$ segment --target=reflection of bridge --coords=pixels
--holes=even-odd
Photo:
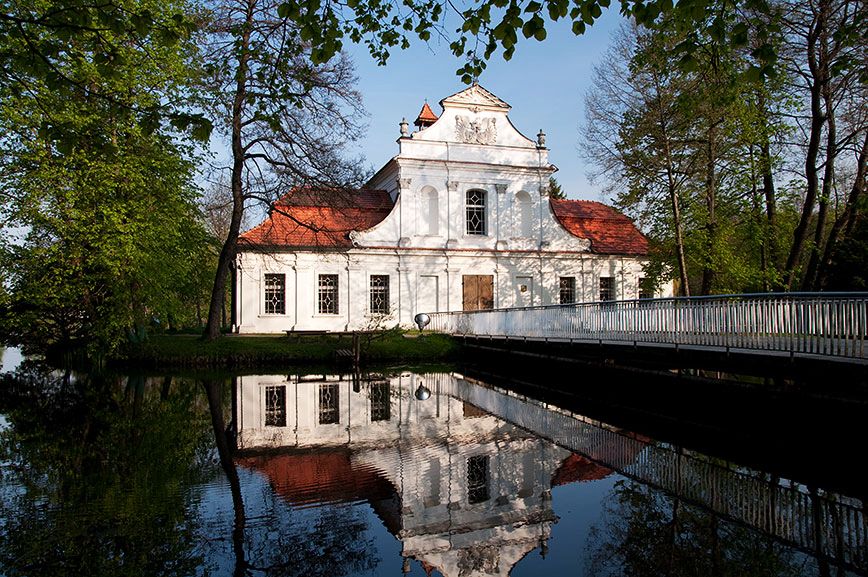
[[[864,364],[868,358],[868,293],[771,293],[755,295],[733,295],[603,302],[464,312],[434,313],[430,315],[432,330],[456,335],[597,344],[745,353],[809,358],[834,357]]]
[[[616,430],[606,425],[511,392],[477,385],[461,379],[444,381],[453,389],[447,392],[574,452],[580,453],[631,478],[663,490],[681,499],[706,508],[724,517],[760,530],[823,561],[863,573],[868,572],[868,528],[865,504],[843,496],[813,490],[757,472],[661,443],[655,443]]]

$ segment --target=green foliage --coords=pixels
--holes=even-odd
[[[549,178],[549,196],[554,199],[566,199],[566,194],[562,187],[556,179],[552,175]]]
[[[772,149],[772,144],[789,133],[778,112],[790,105],[782,92],[784,77],[746,82],[746,72],[758,62],[749,50],[716,45],[714,38],[695,31],[687,33],[677,19],[670,15],[658,18],[653,29],[625,29],[607,61],[598,68],[593,91],[588,98],[588,119],[585,129],[585,153],[601,167],[617,205],[636,219],[652,240],[648,276],[656,279],[679,272],[679,243],[684,252],[685,278],[692,292],[722,293],[766,290],[780,285],[781,251],[773,248],[785,245],[795,205],[783,190],[773,191],[777,211],[774,220],[767,219],[767,199],[763,193],[763,173],[780,170],[780,149]],[[755,45],[762,29],[730,18],[715,26],[725,26],[721,34],[745,33]],[[703,47],[690,53],[690,66],[678,66],[680,47],[687,35],[702,41]],[[772,151],[767,161],[760,155],[763,145]]]
[[[856,220],[852,233],[838,244],[833,255],[826,288],[830,290],[849,291],[864,291],[868,290],[868,247],[868,205],[868,200],[863,200],[860,213]]]
[[[2,157],[0,184],[7,200],[1,215],[4,226],[19,233],[3,246],[0,262],[9,293],[2,301],[2,340],[38,350],[82,344],[94,351],[109,351],[153,321],[186,314],[189,299],[202,288],[202,264],[209,245],[195,205],[196,191],[191,185],[193,172],[192,147],[181,144],[153,117],[163,100],[182,91],[191,72],[190,44],[176,39],[169,43],[130,35],[127,28],[100,31],[101,43],[73,43],[71,49],[55,53],[50,67],[66,81],[53,83],[44,69],[17,71],[17,84],[0,86],[0,122]],[[155,20],[183,7],[169,3],[147,2],[120,7],[131,12],[147,9]],[[35,28],[33,32],[49,47],[68,31]],[[111,46],[110,71],[106,70],[105,47]]]
[[[176,128],[190,129],[196,137],[207,141],[210,124],[200,113],[188,110],[178,91],[153,90],[150,99],[131,102],[124,87],[130,68],[141,65],[143,60],[153,59],[152,64],[166,65],[165,53],[188,51],[190,38],[198,26],[199,15],[184,0],[113,0],[97,3],[80,0],[34,0],[26,2],[5,2],[0,20],[0,89],[29,98],[38,98],[43,89],[67,97],[82,91],[99,100],[111,115],[128,113],[132,105],[144,125],[153,128],[167,120]],[[45,125],[43,130],[53,135],[64,148],[71,148],[76,143],[61,126]],[[166,75],[184,73],[175,66],[165,68]],[[51,99],[45,99],[45,110],[51,110]]]
[[[356,43],[364,42],[375,59],[384,65],[393,47],[406,48],[414,37],[426,43],[433,34],[448,38],[451,53],[468,61],[456,72],[468,85],[483,72],[489,59],[498,51],[505,60],[510,60],[517,47],[520,33],[524,39],[546,40],[548,24],[564,20],[570,22],[573,33],[580,36],[610,8],[611,0],[480,0],[461,7],[437,0],[405,0],[398,4],[381,0],[349,0],[341,10],[324,0],[309,0],[302,5],[295,2],[282,2],[279,15],[297,23],[302,31],[302,39],[314,46],[315,62],[325,62],[341,50],[345,37]],[[742,47],[747,42],[746,29],[751,22],[759,30],[761,41],[754,50],[758,63],[758,75],[772,75],[777,54],[770,39],[779,31],[775,26],[749,20],[754,13],[770,14],[772,10],[766,0],[740,0],[733,2],[702,0],[675,3],[671,0],[621,0],[616,3],[623,15],[648,28],[655,28],[664,17],[675,23],[685,35],[676,52],[686,65],[690,66],[696,52],[710,40],[716,45]],[[444,30],[445,13],[450,10],[458,13],[459,25],[451,36]]]
[[[4,464],[3,497],[0,501],[0,551],[0,573],[7,575],[29,575],[37,566],[40,576],[191,575],[202,563],[196,515],[196,502],[190,488],[212,479],[215,473],[208,450],[213,442],[209,421],[197,402],[198,388],[191,384],[147,381],[144,377],[58,376],[32,369],[17,375],[5,375],[0,382],[0,410],[9,422],[0,435],[0,459]]]

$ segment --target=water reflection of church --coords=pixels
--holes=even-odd
[[[508,574],[516,563],[536,548],[544,556],[552,526],[557,520],[551,505],[551,487],[569,482],[603,478],[610,471],[463,401],[462,390],[478,386],[455,374],[407,374],[355,382],[336,376],[302,377],[240,376],[236,393],[235,414],[240,465],[261,471],[284,498],[293,503],[368,501],[389,530],[400,540],[406,569],[411,558],[418,560],[429,573],[435,569],[447,576]]]

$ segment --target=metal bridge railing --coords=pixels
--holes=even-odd
[[[566,339],[580,341],[616,341],[704,346],[739,349],[752,349],[856,358],[865,358],[868,354],[865,341],[868,330],[868,293],[770,293],[600,302],[463,312],[429,313],[431,330],[459,335]]]

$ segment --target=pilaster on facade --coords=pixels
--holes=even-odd
[[[433,312],[461,310],[465,299],[462,276],[490,276],[495,307],[559,302],[559,277],[576,277],[576,300],[597,300],[601,276],[614,276],[615,292],[624,299],[635,294],[646,245],[640,233],[616,211],[597,202],[550,200],[549,177],[557,168],[549,164],[543,136],[534,141],[520,134],[507,118],[509,107],[480,88],[472,87],[442,101],[444,112],[412,135],[400,139],[400,153],[384,165],[358,194],[359,206],[331,207],[325,194],[322,206],[287,203],[287,211],[296,206],[315,226],[299,226],[296,215],[272,214],[266,222],[241,236],[236,267],[236,331],[277,333],[291,329],[356,330],[370,319],[371,274],[389,275],[390,314],[401,324],[409,327],[418,308]],[[266,269],[269,274],[285,274],[286,315],[263,314]],[[338,315],[318,313],[319,275],[339,273]],[[476,196],[468,206],[467,192],[485,190],[484,200]],[[634,239],[619,247],[609,240],[627,237]],[[619,230],[613,235],[606,227],[620,219]],[[273,282],[268,297],[275,300]]]

